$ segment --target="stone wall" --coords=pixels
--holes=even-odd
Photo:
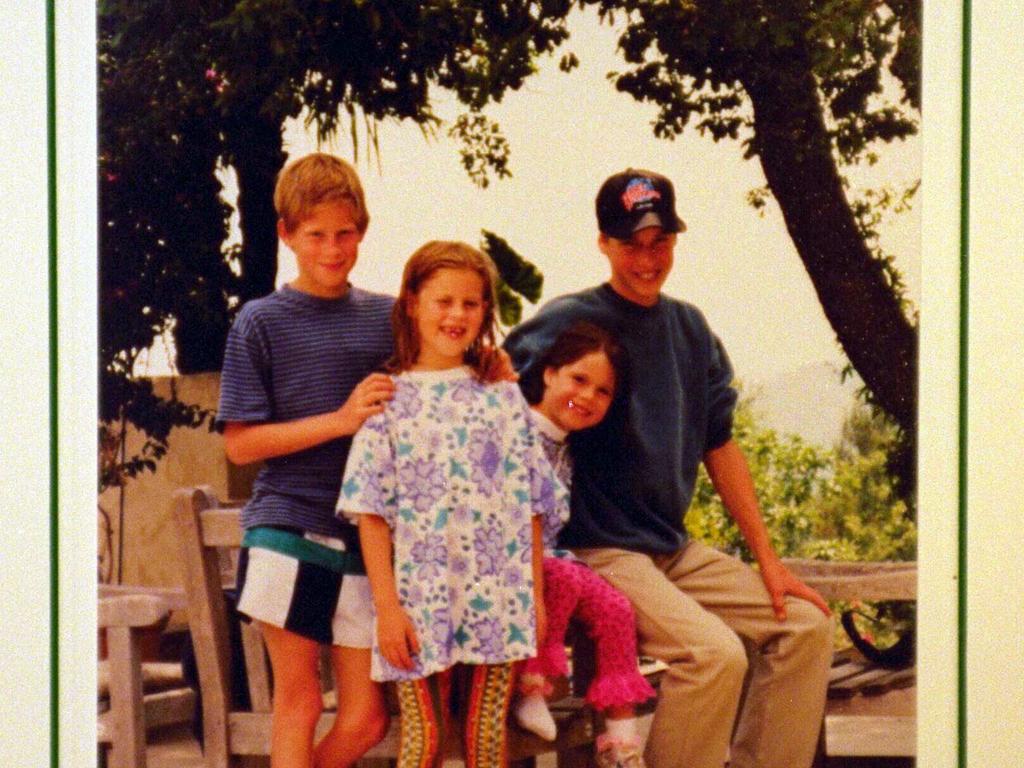
[[[128,481],[124,489],[124,542],[123,583],[153,586],[180,586],[179,544],[172,514],[173,491],[186,486],[209,485],[221,499],[247,497],[258,465],[235,467],[224,456],[222,436],[204,426],[197,429],[175,428],[169,437],[167,454],[159,461],[155,472],[148,472]],[[155,392],[168,398],[173,386],[182,401],[213,410],[217,405],[219,390],[219,372],[182,376],[153,378]],[[118,489],[109,489],[99,496],[99,504],[107,511],[113,527],[112,539],[116,554],[119,499]],[[127,447],[129,456],[143,444],[143,435],[134,431],[129,434]],[[98,541],[100,556],[104,554],[104,522],[98,516]]]

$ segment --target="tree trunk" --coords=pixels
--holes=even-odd
[[[239,213],[242,242],[240,257],[241,269],[239,295],[241,303],[274,291],[277,267],[276,215],[272,200],[276,176],[284,161],[280,123],[246,113],[228,122],[225,128],[228,162],[235,168],[238,185],[237,209]],[[219,370],[222,365],[224,348],[232,314],[227,307],[224,286],[214,280],[208,285],[197,286],[197,295],[177,320],[175,329],[176,367],[182,374]]]
[[[239,213],[242,236],[241,267],[241,298],[243,302],[269,294],[274,290],[277,270],[277,253],[276,214],[273,202],[273,195],[277,175],[284,163],[286,157],[283,148],[281,120],[268,119],[261,115],[247,113],[233,120],[226,129],[229,159],[237,174],[238,188],[237,208]]]
[[[171,231],[178,237],[171,245],[174,263],[186,282],[164,289],[172,302],[175,323],[173,332],[177,372],[184,374],[215,371],[221,369],[226,338],[232,316],[227,299],[236,292],[232,273],[224,261],[223,242],[228,234],[227,207],[221,200],[222,185],[215,175],[221,149],[217,128],[208,120],[198,116],[187,120],[181,127],[182,150],[176,162],[180,184],[191,192],[176,205],[167,206],[174,216]]]
[[[851,363],[866,384],[878,404],[911,436],[916,431],[917,373],[917,331],[905,317],[881,267],[867,247],[857,227],[833,159],[815,84],[809,68],[790,58],[771,67],[758,66],[756,78],[743,84],[754,106],[755,144],[768,184],[779,203],[788,230],[811,279],[825,313]]]
[[[226,340],[231,321],[223,298],[219,293],[215,295],[203,294],[210,303],[204,304],[197,300],[185,308],[176,320],[173,335],[175,350],[175,367],[178,373],[185,374],[219,371],[222,366]]]

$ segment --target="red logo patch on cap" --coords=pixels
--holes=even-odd
[[[652,181],[646,178],[637,178],[630,181],[621,195],[621,199],[624,207],[627,211],[632,212],[633,208],[640,204],[660,199],[662,195],[655,188]]]

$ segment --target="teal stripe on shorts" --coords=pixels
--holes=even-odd
[[[316,564],[342,574],[366,575],[365,566],[360,552],[337,550],[308,539],[292,532],[274,528],[261,526],[246,530],[241,544],[246,547],[266,549],[290,556],[301,561]]]

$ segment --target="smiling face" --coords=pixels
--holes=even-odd
[[[299,276],[290,284],[295,289],[320,298],[339,298],[345,295],[348,287],[348,276],[357,259],[359,245],[363,235],[358,228],[351,204],[343,200],[325,202],[318,205],[289,232],[282,219],[278,221],[278,233],[281,239],[296,255]]]
[[[614,370],[606,354],[600,350],[589,353],[570,363],[557,367],[549,367],[544,370],[543,379],[545,387],[542,398],[536,407],[560,428],[569,432],[588,428],[597,425],[604,417],[612,402],[616,384]]]
[[[466,352],[479,334],[485,315],[484,281],[482,276],[473,270],[457,268],[439,268],[422,285],[410,304],[409,315],[415,324],[419,350],[414,370],[443,370],[463,364]]]
[[[660,291],[670,272],[673,264],[673,251],[677,234],[665,232],[661,227],[647,227],[634,233],[629,240],[621,240],[601,233],[598,240],[599,249],[609,258],[611,270],[610,284],[615,291],[625,299],[644,306],[652,306],[657,303]]]

